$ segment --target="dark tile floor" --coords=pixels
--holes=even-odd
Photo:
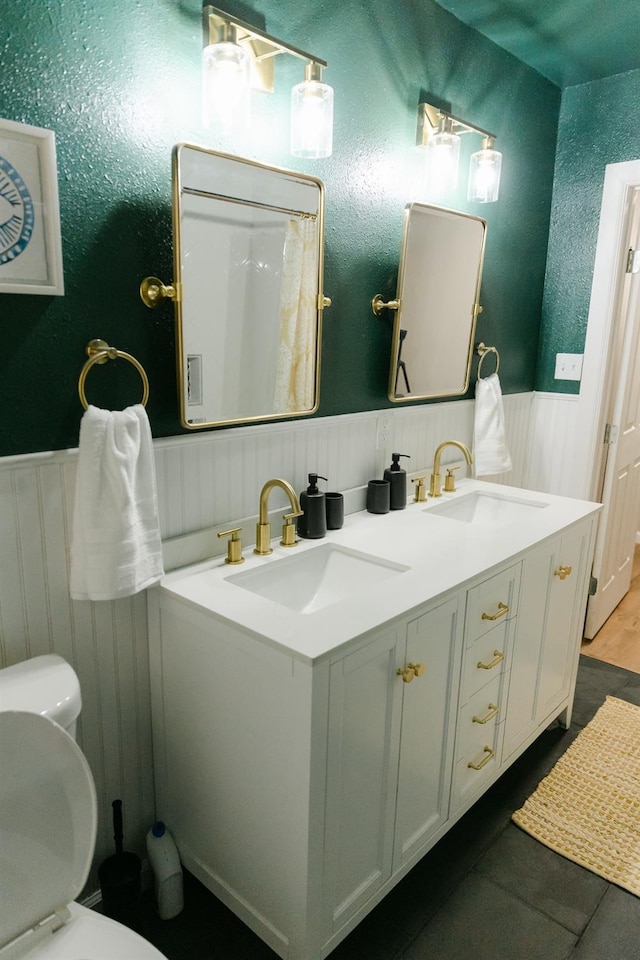
[[[557,727],[546,731],[330,956],[330,960],[558,960],[640,960],[640,900],[549,850],[509,822],[512,812],[521,805],[610,693],[640,706],[640,675],[581,655],[572,726],[568,732]],[[276,960],[276,955],[189,874],[185,878],[185,910],[171,922],[158,920],[148,894],[134,927],[172,960]]]

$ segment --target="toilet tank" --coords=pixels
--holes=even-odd
[[[78,678],[72,667],[60,655],[48,654],[35,657],[0,670],[0,710],[9,710],[30,712],[43,715],[55,721],[76,739],[76,722],[81,709],[81,694]]]

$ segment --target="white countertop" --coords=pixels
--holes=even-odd
[[[598,511],[602,505],[466,478],[458,482],[458,491],[420,504],[409,500],[406,509],[375,516],[364,511],[346,516],[343,528],[317,540],[300,540],[295,548],[280,547],[280,525],[273,526],[272,554],[258,557],[250,547],[244,551],[245,563],[231,566],[219,557],[171,572],[163,579],[159,589],[223,621],[229,621],[297,657],[310,662],[325,657],[348,642],[452,590],[506,562],[576,522]],[[380,584],[362,587],[348,597],[311,613],[298,612],[227,581],[237,574],[299,556],[324,544],[335,544],[409,568]],[[468,523],[437,515],[437,508],[476,491],[543,505],[515,523],[493,524]]]

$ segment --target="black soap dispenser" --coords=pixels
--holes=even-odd
[[[308,476],[309,485],[306,491],[300,494],[300,504],[304,515],[298,518],[298,532],[301,537],[312,539],[324,538],[327,530],[326,520],[325,494],[317,488],[317,480],[326,478],[311,472]]]
[[[406,471],[400,466],[399,461],[400,457],[408,457],[410,456],[397,453],[392,453],[392,465],[384,470],[383,479],[390,482],[390,510],[404,509],[406,505],[407,494],[406,493]]]

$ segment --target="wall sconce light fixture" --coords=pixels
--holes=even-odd
[[[456,117],[444,110],[427,103],[419,103],[417,145],[427,149],[427,182],[430,199],[441,200],[456,188],[461,135],[468,133],[478,134],[483,138],[482,149],[472,154],[470,161],[467,196],[468,200],[476,202],[493,202],[498,199],[502,158],[502,154],[494,149],[495,135]]]
[[[327,65],[326,61],[283,42],[205,2],[203,9],[203,120],[204,126],[217,126],[227,133],[239,132],[249,126],[249,98],[251,88],[274,92],[274,57],[284,53],[306,61],[304,80],[294,86],[291,92],[291,153],[296,156],[316,159],[330,156],[332,151],[333,115],[333,89],[322,81],[322,71]]]

